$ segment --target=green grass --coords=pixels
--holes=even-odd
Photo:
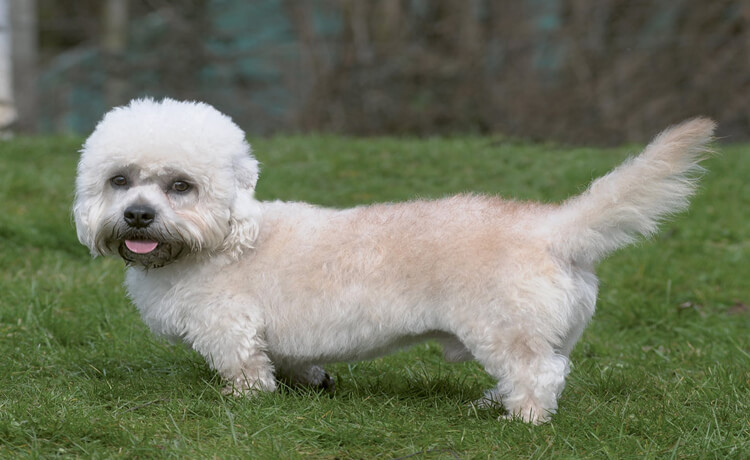
[[[597,314],[573,354],[573,369],[553,422],[539,427],[497,420],[497,412],[476,410],[468,404],[492,383],[477,364],[444,364],[438,346],[431,343],[375,361],[329,367],[339,386],[334,397],[290,389],[248,400],[225,398],[219,392],[220,382],[195,352],[157,340],[147,330],[122,290],[123,264],[116,259],[91,259],[76,238],[70,211],[77,153],[81,139],[41,138],[0,142],[0,457],[159,458],[163,457],[274,458],[678,458],[750,458],[750,291],[750,156],[743,145],[721,147],[721,155],[705,163],[710,171],[689,212],[664,225],[657,238],[616,253],[600,266],[601,288]],[[321,136],[260,139],[253,143],[263,168],[257,194],[264,199],[304,200],[331,206],[442,196],[467,190],[523,199],[557,201],[581,190],[590,179],[608,170],[637,149],[578,149],[526,144],[499,138],[461,137],[442,139],[349,139]]]

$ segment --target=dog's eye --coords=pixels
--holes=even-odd
[[[191,186],[190,185],[190,184],[184,181],[175,181],[172,185],[171,189],[177,192],[185,192],[189,190]]]
[[[118,187],[124,187],[128,185],[128,181],[127,178],[121,175],[119,175],[110,179],[110,182],[113,186]]]

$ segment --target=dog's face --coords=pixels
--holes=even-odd
[[[149,268],[161,267],[187,255],[226,253],[235,257],[254,243],[258,228],[258,205],[252,196],[258,175],[257,161],[252,157],[243,133],[230,119],[206,104],[179,102],[168,99],[159,102],[143,99],[113,110],[105,116],[84,144],[78,168],[74,214],[79,239],[95,255],[118,254],[129,263]]]

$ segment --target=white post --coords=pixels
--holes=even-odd
[[[35,131],[37,122],[36,111],[37,98],[36,91],[37,77],[36,73],[37,59],[37,0],[8,0],[8,8],[12,34],[11,47],[13,82],[13,102],[16,113],[16,120],[14,126],[14,130],[19,132],[30,133]]]
[[[0,0],[0,132],[4,131],[16,120],[17,116],[13,98],[12,57],[12,41],[9,0]]]

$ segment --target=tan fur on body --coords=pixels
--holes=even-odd
[[[696,119],[665,131],[638,156],[593,183],[586,192],[560,205],[520,203],[487,196],[461,195],[439,200],[373,205],[338,211],[301,203],[259,202],[252,198],[258,171],[241,131],[230,120],[204,104],[142,100],[107,115],[83,147],[74,210],[80,239],[97,255],[125,254],[132,263],[125,278],[128,292],[152,331],[193,346],[228,382],[227,391],[240,394],[274,390],[279,377],[306,384],[330,387],[332,382],[319,365],[330,362],[368,359],[429,338],[439,340],[449,361],[476,359],[499,384],[485,395],[482,403],[502,402],[509,414],[539,424],[555,412],[568,370],[568,356],[594,311],[597,292],[594,264],[610,252],[654,231],[661,219],[685,208],[714,126],[710,120]],[[153,223],[137,230],[121,223],[130,208],[144,205],[154,209]],[[125,239],[154,240],[160,247],[151,254],[132,254],[122,247]],[[174,181],[192,184],[187,192],[174,192]],[[115,175],[126,177],[129,186],[111,185]]]

